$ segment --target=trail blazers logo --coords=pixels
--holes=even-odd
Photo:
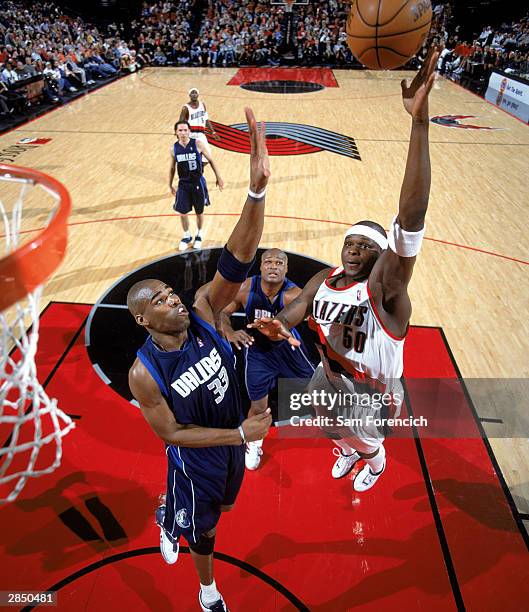
[[[501,128],[482,126],[464,123],[460,123],[461,120],[472,119],[477,119],[477,116],[467,115],[445,115],[443,116],[435,116],[431,118],[431,122],[444,127],[455,128],[470,130],[500,130]]]
[[[323,151],[331,152],[357,160],[361,159],[355,140],[351,137],[313,126],[279,122],[266,122],[267,149],[271,156],[294,155],[301,155]],[[247,124],[243,123],[229,126],[212,121],[212,125],[219,136],[220,140],[207,139],[211,144],[225,150],[250,154],[250,143]]]
[[[19,140],[13,145],[12,145],[0,150],[0,162],[11,163],[15,163],[17,157],[23,153],[32,149],[38,148],[38,146],[47,144],[53,139],[49,138],[46,138],[27,137]]]

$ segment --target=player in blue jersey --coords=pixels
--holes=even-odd
[[[243,330],[235,331],[230,324],[230,316],[238,310],[244,309],[248,323],[253,323],[256,318],[274,317],[303,291],[286,277],[288,266],[288,257],[282,250],[274,248],[264,252],[261,259],[260,274],[247,279],[242,285],[234,301],[225,308],[221,315],[221,324],[225,337],[239,349],[245,346],[246,358],[245,375],[246,385],[251,404],[249,415],[255,415],[265,412],[268,406],[268,395],[276,387],[279,378],[312,378],[314,369],[302,344],[294,351],[288,342],[275,342],[251,329],[251,335]],[[245,460],[247,469],[254,470],[258,468],[261,460],[263,439],[247,442]],[[298,331],[293,328],[292,333],[301,341]]]
[[[208,161],[215,174],[217,187],[222,191],[224,183],[209,151],[202,141],[190,138],[190,127],[188,121],[178,121],[175,125],[175,133],[178,139],[172,148],[169,175],[169,187],[172,194],[176,196],[173,207],[175,211],[179,213],[184,233],[183,237],[178,247],[180,251],[186,250],[193,241],[189,228],[188,213],[194,208],[197,221],[197,232],[193,243],[194,248],[201,248],[202,240],[203,213],[204,207],[210,204],[207,186],[203,171],[202,154]],[[175,191],[173,185],[174,177],[177,170],[179,180],[178,187]]]
[[[136,322],[149,333],[129,373],[130,388],[151,428],[165,442],[168,465],[166,503],[158,508],[157,519],[161,531],[160,544],[163,557],[169,563],[176,562],[180,535],[186,537],[200,581],[199,601],[202,611],[222,611],[227,609],[213,577],[213,554],[216,526],[222,512],[232,508],[241,485],[244,472],[244,449],[246,443],[264,437],[271,423],[269,411],[244,419],[231,346],[214,331],[215,319],[219,312],[234,299],[254,260],[264,224],[264,194],[270,173],[263,124],[257,125],[251,109],[245,109],[251,142],[250,187],[242,213],[220,256],[217,271],[208,291],[196,299],[191,310],[187,310],[170,286],[161,280],[147,279],[133,285],[127,294],[127,305]],[[184,605],[175,603],[174,608],[181,609]]]

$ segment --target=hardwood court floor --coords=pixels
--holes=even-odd
[[[338,264],[343,230],[356,219],[373,218],[387,227],[396,211],[407,150],[410,123],[401,103],[399,82],[404,73],[334,71],[338,86],[307,94],[280,95],[256,93],[227,84],[237,69],[151,69],[117,81],[0,138],[0,152],[27,137],[51,138],[51,142],[23,151],[15,162],[41,170],[63,181],[70,191],[74,202],[68,251],[65,261],[46,287],[42,307],[52,300],[92,303],[123,274],[151,260],[173,252],[180,238],[179,220],[172,214],[172,200],[167,187],[169,151],[174,139],[171,129],[191,86],[198,87],[212,119],[227,126],[244,121],[243,106],[252,106],[258,119],[314,126],[353,137],[362,161],[327,151],[304,155],[271,157],[272,175],[267,202],[268,217],[261,245],[275,246]],[[430,133],[433,180],[425,241],[410,289],[414,309],[412,324],[442,327],[464,378],[520,378],[529,377],[527,304],[528,238],[529,212],[527,190],[529,127],[454,84],[440,78],[431,94],[430,115],[474,115],[460,122],[499,129],[491,130],[451,128],[433,124]],[[210,168],[206,172],[213,204],[206,218],[205,246],[220,245],[225,240],[244,199],[248,180],[248,156],[214,147],[213,152],[227,186],[222,194],[215,188]],[[495,439],[490,440],[520,512],[529,518],[528,439]],[[483,424],[491,438],[502,427],[496,423]]]

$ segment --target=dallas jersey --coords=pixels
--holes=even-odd
[[[190,126],[192,137],[195,138],[199,134],[204,134],[206,129],[206,123],[208,119],[208,114],[202,101],[200,101],[198,107],[194,108],[190,105],[186,103],[185,105],[188,110],[188,122]]]
[[[294,287],[296,287],[295,283],[286,278],[278,293],[272,302],[268,296],[263,293],[261,282],[262,278],[260,274],[251,278],[251,285],[245,309],[246,318],[248,323],[253,323],[256,318],[268,317],[273,318],[284,308],[284,293]],[[274,341],[270,340],[265,336],[253,328],[250,332],[254,339],[254,343],[251,347],[263,351],[269,351],[279,346],[281,342]],[[296,339],[300,339],[299,333],[294,327],[291,331]]]
[[[267,395],[277,386],[279,378],[304,379],[310,379],[314,372],[314,368],[307,355],[306,349],[303,344],[293,351],[288,341],[272,341],[256,330],[251,330],[255,341],[246,351],[245,381],[249,397],[253,401],[259,400]],[[279,292],[272,302],[263,291],[261,285],[261,275],[256,275],[251,280],[251,285],[245,310],[248,322],[253,322],[256,318],[265,317],[274,318],[284,307],[284,293],[296,285],[286,278]],[[299,333],[294,327],[291,331],[294,337],[301,341]]]
[[[173,147],[173,155],[176,163],[178,176],[181,181],[192,183],[199,183],[203,173],[202,157],[197,148],[196,141],[191,138],[189,142],[186,146],[181,145],[177,140]]]
[[[309,320],[309,327],[318,334],[318,346],[322,359],[322,363],[328,378],[341,374],[356,382],[366,383],[383,391],[391,391],[395,380],[400,379],[403,371],[403,356],[404,338],[395,336],[384,325],[379,316],[368,286],[368,281],[354,283],[346,287],[336,288],[330,282],[343,273],[343,267],[333,269],[319,288],[313,301],[313,313]]]
[[[242,406],[234,364],[234,357],[228,342],[219,336],[214,328],[190,311],[191,321],[186,342],[180,350],[164,352],[156,347],[150,336],[136,354],[156,382],[177,422],[181,424],[192,424],[204,427],[234,429],[243,422]],[[166,450],[168,458],[166,509],[163,525],[165,531],[171,541],[176,542],[182,534],[190,542],[198,542],[201,534],[213,528],[219,520],[222,505],[230,505],[234,503],[241,485],[244,473],[244,446],[218,446],[199,448],[192,448],[167,445]]]

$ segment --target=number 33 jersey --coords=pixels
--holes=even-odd
[[[164,352],[157,347],[150,336],[136,354],[158,385],[178,423],[214,428],[237,428],[243,420],[242,406],[234,364],[234,357],[229,344],[219,336],[215,329],[190,311],[190,326],[188,330],[188,338],[180,350]]]
[[[401,377],[403,369],[403,354],[404,338],[399,338],[386,329],[378,314],[368,286],[368,280],[337,288],[333,286],[335,279],[343,273],[343,268],[339,267],[331,271],[316,293],[313,304],[313,313],[309,319],[309,327],[318,335],[317,342],[324,368],[329,380],[338,375],[343,375],[356,381],[384,387],[389,391],[393,386],[393,381]]]

